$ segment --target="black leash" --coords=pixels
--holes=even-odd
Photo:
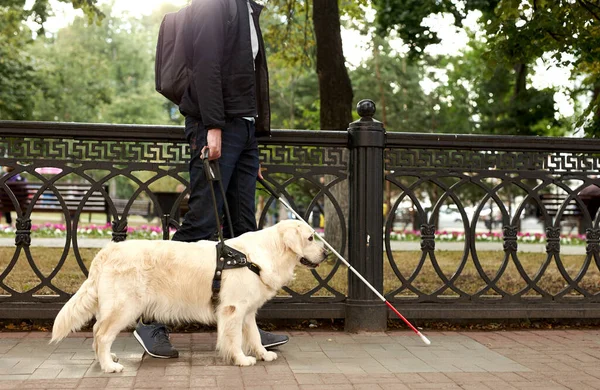
[[[216,307],[221,287],[221,281],[223,270],[246,267],[255,273],[260,276],[260,267],[249,260],[245,254],[226,245],[224,239],[221,220],[219,214],[213,182],[218,182],[223,199],[223,204],[225,209],[225,213],[230,230],[231,237],[234,236],[232,223],[225,192],[222,183],[219,165],[217,161],[212,161],[208,160],[209,152],[208,147],[204,152],[203,158],[204,170],[206,178],[209,183],[211,192],[217,227],[218,239],[219,241],[216,246],[216,267],[212,285],[212,299]]]

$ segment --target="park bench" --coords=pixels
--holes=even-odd
[[[581,223],[583,212],[575,199],[571,199],[566,206],[561,215],[561,218],[566,226],[569,226],[572,230],[577,227],[580,231],[581,227]],[[556,194],[548,193],[546,194],[541,194],[540,199],[549,216],[553,218],[557,216],[558,212],[563,205],[567,198],[567,194]],[[541,211],[537,216],[542,217]]]
[[[33,205],[32,212],[45,213],[49,212],[56,213],[64,213],[63,206],[53,189],[57,190],[65,204],[67,210],[72,218],[81,205],[81,213],[89,213],[89,222],[91,222],[91,213],[104,213],[107,218],[107,222],[110,222],[110,218],[107,201],[102,193],[98,190],[94,191],[85,202],[82,206],[81,204],[85,196],[88,194],[92,187],[90,184],[82,183],[71,183],[67,184],[54,184],[52,189],[46,188]],[[35,183],[17,181],[6,183],[15,196],[19,203],[22,211],[29,207],[34,196],[39,193],[43,185],[42,183]],[[7,192],[0,190],[0,209],[3,213],[11,211],[15,211],[15,207]],[[103,186],[105,192],[108,193],[108,185]]]
[[[91,185],[84,183],[72,183],[68,184],[55,184],[54,187],[61,195],[71,216],[75,214],[84,198],[91,189]],[[22,211],[27,209],[35,195],[39,193],[43,184],[20,181],[6,182],[18,201]],[[60,202],[54,191],[48,187],[33,205],[32,212],[55,213],[63,213],[64,211]],[[105,213],[109,223],[111,219],[108,203],[101,192],[97,190],[92,193],[81,209],[81,213],[90,213],[87,221],[91,223],[91,213]],[[134,199],[128,211],[128,215],[136,215],[141,216],[150,221],[155,217],[160,217],[157,210],[149,199]],[[7,192],[0,189],[0,213],[15,211],[15,207]],[[158,197],[164,212],[168,212],[179,193],[158,193]],[[122,214],[130,199],[113,199],[112,201],[118,214]],[[178,221],[188,210],[187,197],[181,201],[179,216],[173,216]],[[104,191],[108,194],[108,186],[104,185]],[[162,199],[167,195],[166,204]]]
[[[181,194],[178,192],[155,192],[154,194],[156,197],[159,205],[162,210],[162,213],[170,213],[173,205]],[[189,209],[188,200],[187,196],[181,200],[179,207],[179,215],[170,215],[178,222],[185,214]],[[154,208],[154,215],[160,218],[163,216],[159,214],[158,208]]]
[[[132,203],[128,211],[127,215],[136,215],[141,216],[150,221],[155,217],[161,218],[158,208],[154,207],[151,200],[146,199],[135,199]],[[156,192],[155,194],[162,209],[163,213],[169,213],[173,204],[179,196],[179,193],[171,192]],[[126,206],[130,201],[127,199],[114,199],[113,202],[118,213],[121,214],[124,212]],[[172,216],[177,220],[185,215],[185,213],[189,210],[188,203],[188,198],[184,197],[180,203],[179,212],[179,216]]]
[[[145,199],[135,199],[132,203],[129,209],[127,214],[128,216],[135,215],[141,216],[149,221],[153,219],[154,215],[152,211],[152,201]],[[130,201],[131,200],[125,199],[113,199],[113,203],[119,215],[122,215],[125,210],[125,208]]]

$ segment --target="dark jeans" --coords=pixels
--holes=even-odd
[[[256,180],[259,167],[258,144],[255,135],[255,128],[253,123],[241,118],[235,118],[227,122],[226,126],[222,131],[222,148],[221,156],[218,161],[220,167],[222,183],[231,215],[234,237],[247,232],[256,230],[255,205]],[[214,238],[217,231],[214,209],[209,183],[205,177],[203,164],[200,153],[206,142],[207,133],[201,121],[188,115],[185,121],[185,132],[190,148],[191,158],[189,166],[190,178],[190,186],[189,211],[185,214],[181,227],[173,236],[173,240],[190,242]],[[223,218],[223,199],[218,182],[214,182],[214,188],[225,237],[230,239],[230,230],[226,218]]]

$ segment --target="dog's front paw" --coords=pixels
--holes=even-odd
[[[124,366],[118,363],[113,363],[115,362],[108,364],[104,369],[105,373],[119,373],[123,371],[124,367]]]
[[[256,364],[256,358],[249,356],[246,356],[236,359],[236,365],[241,366],[252,366]]]
[[[268,362],[276,360],[278,356],[275,352],[269,351],[264,352],[261,357],[264,361]]]

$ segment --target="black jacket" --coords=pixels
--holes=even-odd
[[[184,95],[179,108],[183,115],[190,115],[201,119],[206,129],[217,128],[224,129],[226,120],[236,117],[256,117],[256,135],[266,135],[270,133],[270,112],[268,74],[264,43],[258,20],[263,7],[252,1],[253,17],[259,41],[259,52],[254,62],[252,53],[248,9],[246,0],[193,0],[190,9],[190,19],[191,28],[187,29],[186,42],[192,42],[193,52],[191,59],[193,80]]]

